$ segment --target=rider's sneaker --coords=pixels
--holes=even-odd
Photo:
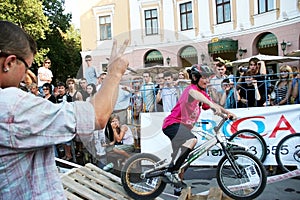
[[[179,173],[174,172],[176,173],[172,172],[174,173],[170,172],[165,172],[165,174],[164,174],[167,179],[172,183],[175,185],[173,186],[179,187],[186,188],[187,186],[183,181],[182,182],[178,174]]]
[[[164,175],[167,177],[170,182],[175,184],[181,182],[181,180],[178,174],[179,173],[166,172]]]

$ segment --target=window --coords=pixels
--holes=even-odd
[[[258,0],[258,13],[261,14],[259,13],[264,13],[269,11],[274,10],[274,0]]]
[[[158,22],[157,9],[152,9],[150,10],[146,10],[145,13],[145,23],[146,35],[151,35],[158,34]]]
[[[231,15],[230,0],[216,0],[216,4],[217,18],[217,24],[223,23],[231,21]]]
[[[110,40],[111,38],[111,17],[109,16],[103,16],[99,17],[100,33],[100,39],[101,41],[106,40]]]
[[[187,2],[187,3],[180,4],[180,15],[181,29],[182,31],[192,29],[193,27],[193,21],[192,8],[192,4],[191,2]]]

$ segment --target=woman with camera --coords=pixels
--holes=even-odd
[[[251,107],[256,106],[258,107],[265,106],[266,100],[266,91],[264,79],[265,79],[266,71],[266,67],[264,61],[260,61],[260,60],[254,57],[249,60],[249,66],[247,67],[239,67],[240,77],[238,81],[238,90],[240,91],[241,101],[240,107]],[[259,93],[260,96],[259,100],[255,95],[254,102],[249,98],[253,99],[254,96],[245,95],[243,99],[243,97],[244,93],[249,94],[247,90],[249,86],[253,85],[253,82],[255,87],[255,84]],[[247,80],[245,79],[249,76],[253,78],[254,81]],[[253,94],[255,94],[256,95],[255,91]]]

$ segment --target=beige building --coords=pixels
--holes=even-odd
[[[126,51],[126,55],[132,68],[144,68],[156,65],[188,67],[196,63],[210,63],[218,57],[231,61],[259,54],[278,55],[283,55],[294,50],[298,50],[300,45],[300,0],[173,0],[80,0],[80,26],[82,45],[82,58],[89,54],[93,56],[93,63],[99,71],[105,70],[110,53],[113,39],[117,40],[120,45],[126,37],[130,39],[130,44]],[[276,71],[278,66],[273,64],[267,67]],[[281,49],[284,43],[285,49]],[[295,61],[293,65],[299,65]]]

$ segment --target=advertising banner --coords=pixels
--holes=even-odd
[[[277,165],[275,158],[275,152],[278,142],[285,136],[289,134],[300,133],[300,105],[287,105],[285,106],[259,107],[234,109],[229,110],[238,116],[238,120],[224,124],[222,131],[225,136],[229,137],[237,130],[246,129],[250,129],[257,132],[263,137],[267,144],[267,157],[263,165]],[[142,113],[141,118],[141,151],[144,152],[152,153],[161,158],[170,161],[172,150],[169,139],[163,133],[161,128],[164,118],[170,113],[157,112],[152,113]],[[198,121],[204,121],[209,122],[199,127],[194,127],[193,132],[198,138],[198,145],[206,141],[204,138],[197,135],[197,130],[201,129],[209,133],[213,133],[213,127],[220,121],[220,117],[214,116],[212,110],[202,111]],[[201,157],[191,164],[194,165],[217,165],[219,160],[223,155],[222,151],[218,151],[219,147],[215,146]],[[256,146],[255,141],[250,138],[242,138],[247,141],[247,145],[255,155]],[[293,147],[285,147],[288,149],[281,149],[282,153]]]

